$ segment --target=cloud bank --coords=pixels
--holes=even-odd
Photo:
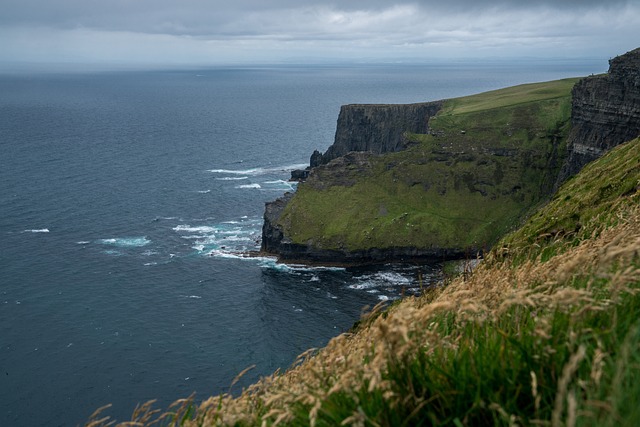
[[[610,57],[640,46],[640,32],[636,29],[640,18],[640,0],[564,0],[546,1],[500,0],[394,1],[362,1],[324,2],[312,0],[280,0],[267,2],[256,0],[37,0],[4,0],[0,17],[0,62],[34,62],[150,64],[167,65],[191,64],[195,65],[324,61],[411,61],[422,62],[440,58],[561,57]]]

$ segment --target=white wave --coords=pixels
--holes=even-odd
[[[262,258],[257,258],[263,260],[259,265],[262,267],[267,268],[294,273],[308,272],[323,271],[343,271],[347,270],[343,267],[310,266],[306,265],[298,264],[293,264],[279,263],[275,257],[266,257]],[[317,276],[313,276],[318,280]],[[310,281],[314,281],[313,277]]]
[[[215,227],[211,226],[199,226],[183,225],[179,225],[175,227],[174,226],[173,230],[179,232],[183,232],[202,233],[200,234],[209,233],[214,233],[219,230]]]
[[[370,275],[365,275],[360,278],[366,283],[368,282],[376,284],[380,286],[399,285],[407,285],[413,283],[412,279],[404,276],[396,272],[383,271]]]
[[[25,233],[48,233],[51,231],[47,228],[43,228],[41,229],[29,229],[22,231]]]
[[[226,237],[224,237],[222,241],[237,242],[253,241],[253,239],[249,237],[245,237],[234,235]]]
[[[284,189],[287,190],[295,190],[296,186],[297,186],[297,182],[291,182],[283,180],[276,180],[272,181],[266,181],[263,183],[273,187],[269,189],[280,190]]]
[[[203,194],[207,194],[211,192],[211,190],[198,190],[197,193]]]
[[[120,256],[123,254],[120,251],[116,250],[105,250],[104,253],[108,255],[116,256]]]
[[[249,259],[249,258],[236,253],[232,253],[227,251],[215,249],[212,250],[206,254],[213,257],[221,258],[236,259]]]
[[[288,165],[276,167],[259,167],[248,169],[241,170],[221,169],[214,169],[208,170],[208,172],[221,174],[242,175],[256,176],[261,175],[284,172],[289,172],[296,169],[303,169],[307,167],[307,164],[297,164],[293,165]]]
[[[86,245],[92,243],[89,241],[79,241],[77,242],[76,243],[76,244],[81,245]]]
[[[242,176],[240,177],[223,177],[215,178],[216,180],[225,181],[230,181],[245,180],[250,178],[247,176]]]
[[[379,295],[378,298],[381,301],[388,301],[392,299],[392,298],[389,297],[385,295]]]
[[[197,295],[185,295],[182,297],[186,298],[195,299],[202,299],[202,297]]]
[[[368,282],[357,283],[349,285],[348,284],[348,288],[356,290],[366,290],[378,287],[380,286],[380,284],[375,282],[371,282],[367,281]]]
[[[141,247],[147,245],[152,242],[143,236],[141,237],[112,238],[102,239],[98,240],[98,243],[115,246],[122,247]]]
[[[236,186],[235,188],[238,189],[258,189],[263,188],[259,185],[261,184],[253,183],[255,184],[249,184]]]

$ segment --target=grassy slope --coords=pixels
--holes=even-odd
[[[430,123],[431,135],[408,135],[416,144],[409,149],[398,153],[369,157],[370,168],[363,170],[357,167],[332,173],[330,169],[319,171],[300,186],[280,221],[286,235],[297,243],[305,244],[310,242],[320,248],[357,250],[361,249],[410,246],[422,247],[473,248],[490,246],[534,206],[548,194],[559,167],[570,114],[570,91],[576,79],[525,85],[447,101],[443,109]]]
[[[640,196],[640,138],[614,149],[564,185],[553,199],[516,232],[504,238],[470,277],[458,277],[445,287],[434,289],[422,296],[405,299],[384,312],[375,312],[363,319],[355,332],[336,337],[323,350],[302,357],[300,363],[285,373],[267,377],[235,399],[227,395],[210,398],[197,407],[187,401],[178,402],[174,412],[165,415],[186,426],[233,425],[381,425],[482,425],[623,426],[640,425]],[[136,417],[144,425],[151,421],[146,407]]]

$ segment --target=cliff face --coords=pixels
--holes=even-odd
[[[520,86],[457,99],[410,105],[349,105],[341,107],[334,143],[323,155],[316,151],[311,158],[311,167],[302,173],[297,191],[266,205],[261,251],[279,255],[281,260],[329,263],[355,263],[426,260],[468,256],[477,250],[489,247],[549,196],[563,182],[613,147],[640,136],[640,48],[610,61],[610,71],[605,75]]]
[[[348,105],[342,106],[339,114],[334,142],[320,159],[312,160],[312,167],[318,163],[325,164],[352,151],[368,152],[379,154],[399,151],[407,147],[408,141],[404,134],[411,133],[424,134],[428,132],[428,120],[439,111],[442,105],[441,100],[436,102],[396,105]]]
[[[578,172],[584,165],[598,158],[607,151],[617,145],[635,138],[640,134],[640,48],[610,60],[610,66],[608,74],[585,78],[575,85],[572,94],[572,128],[568,140],[568,158],[558,178],[558,185]]]

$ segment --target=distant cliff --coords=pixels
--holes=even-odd
[[[401,151],[406,148],[409,141],[406,137],[407,133],[420,134],[427,134],[429,129],[428,124],[431,117],[435,116],[442,106],[442,101],[411,104],[382,104],[378,105],[368,104],[358,105],[354,104],[342,106],[339,114],[334,142],[322,156],[319,163],[325,164],[352,151],[367,152],[378,154]]]
[[[574,86],[572,93],[572,127],[568,140],[568,155],[566,163],[559,176],[558,185],[575,174],[586,164],[598,158],[605,152],[617,145],[635,138],[640,134],[640,47],[609,61],[610,67],[607,74],[588,77],[583,79]]]

